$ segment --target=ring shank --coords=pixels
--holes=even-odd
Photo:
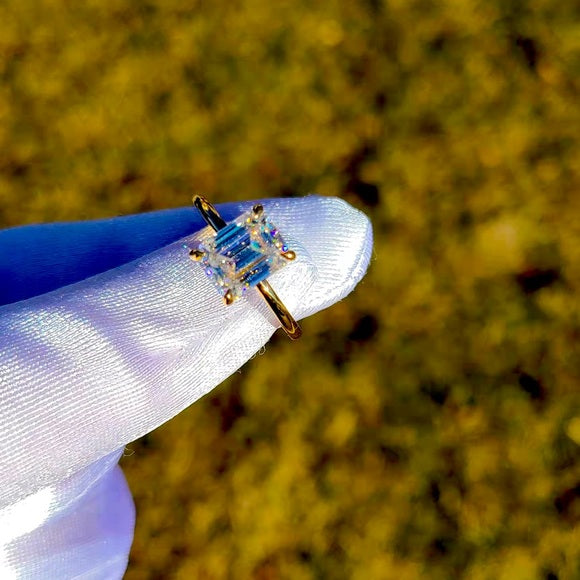
[[[281,323],[284,330],[291,339],[298,339],[302,334],[302,329],[287,309],[269,283],[265,280],[256,285],[257,287],[272,310]]]
[[[292,339],[298,339],[302,333],[300,326],[287,309],[269,283],[265,279],[256,285],[256,286],[282,325],[282,327],[288,336]],[[197,195],[193,197],[193,203],[204,219],[216,232],[228,225],[219,214],[213,205],[208,202],[204,197]]]
[[[201,196],[195,196],[193,199],[193,203],[204,219],[216,232],[225,227],[227,224],[219,214],[213,205],[209,203],[206,199]]]

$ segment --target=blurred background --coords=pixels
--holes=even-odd
[[[244,0],[231,2],[10,0],[0,3],[0,226],[113,216],[189,204],[192,192],[203,192],[214,202],[316,193],[342,197],[371,216],[375,230],[375,254],[368,275],[348,299],[304,322],[304,337],[294,344],[278,333],[267,348],[221,386],[162,428],[129,446],[122,464],[135,497],[138,517],[127,579],[389,579],[440,578],[557,580],[580,578],[580,305],[580,5],[574,0],[503,1],[362,0],[325,2]]]

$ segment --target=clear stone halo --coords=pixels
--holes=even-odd
[[[261,206],[255,206],[252,210],[244,213],[230,223],[221,228],[214,234],[201,239],[191,254],[203,266],[205,273],[228,304],[242,297],[248,289],[255,286],[286,265],[295,255],[288,247],[278,229],[270,220]]]

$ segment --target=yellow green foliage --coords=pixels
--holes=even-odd
[[[369,274],[350,298],[304,322],[304,338],[294,344],[280,336],[229,380],[173,421],[130,447],[133,453],[121,461],[136,499],[138,519],[128,579],[342,579],[571,579],[580,577],[580,303],[580,13],[575,0],[502,1],[365,0],[316,2],[247,0],[230,2],[9,0],[0,4],[0,219],[2,225],[117,215],[187,204],[194,190],[216,201],[309,193],[341,196],[367,212],[375,225],[376,246]]]

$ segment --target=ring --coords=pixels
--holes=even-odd
[[[192,202],[209,226],[215,230],[215,234],[209,234],[198,241],[196,247],[189,251],[190,258],[202,265],[208,278],[212,281],[222,296],[225,304],[229,305],[247,293],[249,288],[256,287],[281,323],[284,330],[292,340],[301,337],[302,330],[266,279],[270,275],[296,258],[295,252],[289,249],[276,226],[269,220],[262,205],[257,204],[228,224],[211,204],[203,196],[195,195]]]

